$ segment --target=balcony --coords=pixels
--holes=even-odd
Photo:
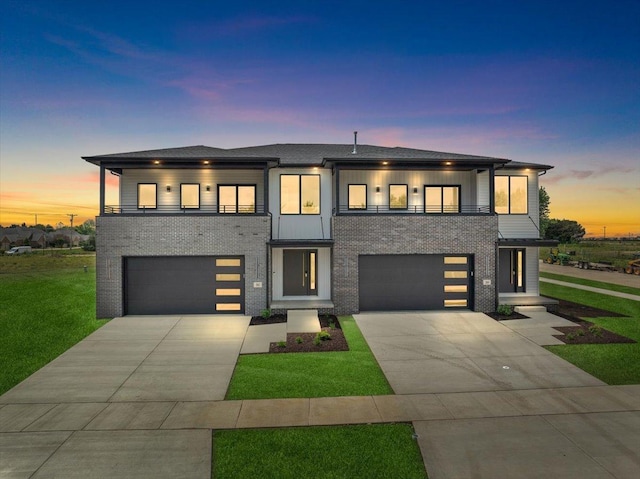
[[[425,205],[410,205],[406,208],[400,208],[396,206],[386,205],[371,205],[361,208],[350,208],[346,205],[340,205],[337,211],[337,215],[356,215],[361,214],[368,215],[385,214],[383,215],[404,214],[431,215],[488,215],[492,213],[489,205]]]
[[[214,215],[227,216],[231,215],[236,216],[258,216],[266,214],[266,209],[264,205],[201,205],[198,207],[193,206],[165,205],[159,205],[156,207],[138,207],[138,205],[106,205],[101,215]]]

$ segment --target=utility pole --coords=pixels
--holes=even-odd
[[[603,229],[603,239],[607,240],[606,239],[606,226],[604,226]]]
[[[37,225],[38,224],[37,215],[36,213],[35,215],[35,225]]]
[[[68,214],[66,215],[70,217],[70,225],[72,229],[73,227],[73,219],[75,216],[79,216],[76,214]]]

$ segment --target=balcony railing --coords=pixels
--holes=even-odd
[[[365,207],[350,207],[347,205],[341,205],[338,209],[337,213],[341,215],[354,214],[411,214],[434,215],[440,214],[445,215],[453,215],[460,214],[464,215],[483,214],[490,214],[491,210],[489,205],[461,205],[457,206],[451,205],[411,205],[405,208],[388,205],[369,205]]]
[[[209,215],[234,215],[241,216],[264,215],[265,211],[264,205],[205,205],[195,206],[185,205],[181,206],[177,205],[159,205],[155,207],[150,207],[134,205],[117,205],[115,206],[105,206],[103,215],[131,214],[162,215],[204,214]]]

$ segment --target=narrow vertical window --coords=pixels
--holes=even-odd
[[[359,209],[366,210],[367,206],[367,185],[363,184],[349,184],[348,187],[348,209]]]
[[[389,186],[389,209],[408,209],[407,197],[408,185],[395,185],[393,184]]]
[[[157,208],[157,184],[138,184],[138,209],[153,209]]]
[[[180,189],[180,203],[182,209],[200,209],[200,184],[181,184]]]

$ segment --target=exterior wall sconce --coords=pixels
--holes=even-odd
[[[171,192],[171,186],[169,185],[166,186],[166,191],[169,192]]]
[[[206,191],[210,191],[211,189],[210,185],[206,185]]]
[[[418,189],[417,187],[413,187],[413,194],[418,194]]]
[[[375,188],[376,193],[380,193],[381,189],[380,186],[376,186],[376,190]]]

